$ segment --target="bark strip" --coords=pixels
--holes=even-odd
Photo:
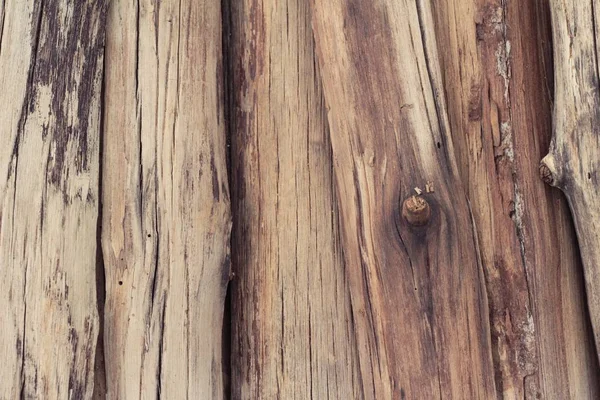
[[[494,0],[453,0],[439,3],[434,11],[451,126],[462,179],[470,199],[477,228],[490,308],[490,320],[496,381],[499,396],[506,399],[565,398],[598,398],[598,372],[585,304],[582,272],[564,197],[557,191],[546,190],[538,175],[538,160],[548,145],[551,132],[551,73],[552,67],[549,6],[542,1],[528,0],[517,2]]]
[[[540,173],[546,182],[561,189],[568,199],[575,223],[584,268],[588,306],[594,331],[597,355],[600,347],[600,227],[598,222],[600,217],[600,188],[598,184],[600,175],[599,138],[598,131],[600,127],[600,101],[598,43],[599,38],[600,6],[593,1],[551,0],[552,22],[555,70],[555,99],[553,119],[553,136],[548,154],[543,159],[540,166]]]

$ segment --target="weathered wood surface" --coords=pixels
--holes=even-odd
[[[434,9],[446,96],[459,167],[472,207],[477,229],[490,309],[493,354],[499,395],[503,398],[586,399],[599,398],[597,367],[585,304],[582,273],[566,203],[557,191],[546,190],[538,176],[538,159],[547,148],[551,130],[550,124],[551,60],[549,10],[547,3],[534,0],[507,2],[496,0],[453,0],[439,3]]]
[[[95,350],[98,334],[98,320],[96,300],[96,238],[99,196],[98,186],[101,82],[103,63],[105,1],[24,1],[3,1],[0,10],[0,98],[3,109],[0,120],[0,352],[2,363],[0,370],[0,398],[86,399],[92,396]]]
[[[3,0],[0,9],[0,207],[0,397],[57,399],[226,398],[410,399],[417,398],[594,399],[600,397],[599,370],[593,335],[600,346],[600,249],[597,134],[599,119],[598,4],[571,0],[326,1],[294,0],[162,0],[64,1]],[[547,182],[564,190],[573,213],[582,255],[592,325],[588,320],[582,268],[565,199],[538,179],[539,171]],[[231,218],[227,177],[226,135],[231,134],[230,172],[234,222],[231,274],[229,249]],[[550,144],[552,76],[551,32],[554,40],[554,136]],[[234,280],[226,328],[222,330],[227,283]],[[537,161],[550,146],[538,172]],[[317,67],[313,31],[321,70]]]
[[[344,274],[337,222],[331,152],[325,112],[316,64],[307,0],[265,1],[261,3],[245,0],[231,2],[230,74],[232,153],[232,205],[236,223],[233,234],[233,264],[234,272],[232,304],[232,369],[231,382],[233,399],[364,399],[359,383],[354,331],[348,287]]]
[[[484,279],[472,220],[456,166],[443,97],[432,16],[428,1],[401,2],[388,0],[368,2],[334,0],[326,2],[313,1],[313,22],[329,118],[340,202],[344,253],[351,291],[353,315],[356,326],[364,398],[425,398],[488,399],[496,396]],[[415,194],[415,187],[420,188],[431,209],[430,221],[424,226],[411,228],[401,215],[401,203]]]
[[[144,1],[115,0],[111,2],[107,31],[106,74],[104,103],[102,244],[106,281],[104,339],[108,399],[160,398],[219,399],[224,396],[222,373],[222,322],[226,289],[230,274],[229,254],[230,213],[225,151],[226,144],[222,89],[221,2],[212,0]]]
[[[548,155],[544,157],[540,166],[540,172],[546,182],[561,189],[568,199],[574,220],[585,273],[587,300],[594,332],[596,347],[600,346],[600,189],[598,182],[600,167],[600,137],[598,133],[600,128],[600,110],[598,40],[598,25],[600,21],[600,5],[594,1],[582,2],[572,0],[564,1],[550,0],[554,49],[555,97],[553,120],[553,135]]]

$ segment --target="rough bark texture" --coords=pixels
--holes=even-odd
[[[365,398],[398,399],[428,398],[487,399],[496,396],[489,333],[487,299],[474,228],[456,165],[445,111],[433,24],[429,1],[375,1],[334,0],[313,2],[313,21],[329,117],[340,203],[344,251],[352,296],[353,316],[357,332],[362,386]],[[421,198],[429,203],[431,214],[425,226],[411,227],[401,215],[402,202],[420,191],[422,195],[410,201],[418,205]]]
[[[600,175],[600,159],[598,150],[600,146],[600,100],[599,81],[600,77],[598,51],[600,15],[600,5],[594,1],[563,1],[551,0],[555,69],[555,77],[554,132],[548,155],[542,160],[540,171],[547,182],[561,189],[568,199],[575,223],[585,274],[588,306],[590,311],[597,351],[600,347],[600,190],[598,183]]]
[[[19,1],[5,0],[0,7],[0,96],[3,109],[0,120],[0,339],[2,366],[0,370],[0,398],[86,399],[92,396],[94,358],[98,332],[98,318],[96,302],[96,236],[99,194],[98,189],[101,79],[102,75],[105,1]]]
[[[231,41],[230,45],[232,94],[232,203],[236,223],[233,236],[233,260],[234,272],[232,310],[232,399],[363,399],[358,380],[354,325],[351,317],[348,287],[343,271],[342,257],[338,239],[336,201],[334,196],[331,151],[321,90],[317,75],[308,0],[231,1]]]
[[[102,242],[106,279],[106,296],[104,338],[108,399],[158,398],[219,399],[224,396],[221,349],[223,308],[230,270],[229,253],[230,214],[225,151],[225,124],[223,119],[220,2],[211,0],[134,1],[114,0],[111,4],[107,32],[103,162],[103,213]]]
[[[538,177],[538,160],[547,147],[550,135],[551,85],[546,74],[551,70],[549,9],[547,2],[535,0],[517,2],[494,0],[453,0],[441,3],[434,9],[452,132],[462,177],[470,199],[477,228],[490,308],[493,352],[498,393],[503,398],[591,399],[599,397],[597,367],[585,304],[580,264],[566,205],[559,192],[544,189],[542,181]]]

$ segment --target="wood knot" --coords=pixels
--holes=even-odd
[[[402,215],[409,224],[413,226],[422,226],[426,225],[429,221],[431,213],[430,207],[427,201],[422,197],[414,195],[404,200],[402,207]]]

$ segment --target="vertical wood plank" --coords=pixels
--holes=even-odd
[[[222,89],[221,10],[219,1],[170,0],[161,2],[116,0],[111,3],[108,26],[104,125],[103,194],[102,244],[106,275],[105,344],[108,398],[222,398],[224,394],[221,347],[224,303],[229,274],[229,238],[231,225],[225,151],[225,130]]]
[[[101,85],[103,58],[105,1],[23,1],[5,0],[0,9],[0,99],[3,109],[0,119],[0,324],[0,352],[3,362],[0,372],[0,398],[88,399],[92,396],[95,347],[98,335],[98,320],[96,298],[96,239],[99,193],[98,188]]]
[[[455,161],[443,98],[432,16],[429,1],[378,1],[333,0],[328,2],[313,1],[313,21],[326,101],[328,105],[340,205],[344,249],[358,340],[361,376],[366,398],[474,398],[494,398],[496,394],[489,336],[487,299],[472,220]],[[423,202],[428,202],[430,214],[422,213],[422,219],[404,218],[405,208],[418,213]],[[412,201],[412,208],[402,206],[405,200]]]
[[[453,139],[458,154],[462,178],[470,198],[479,237],[490,307],[493,353],[499,394],[504,398],[598,398],[598,370],[583,297],[584,290],[573,232],[563,198],[556,192],[545,190],[539,177],[537,161],[548,144],[550,134],[551,86],[546,72],[551,70],[549,11],[547,1],[530,0],[517,3],[493,0],[455,0],[441,3],[434,9]]]
[[[231,31],[230,47],[232,94],[232,198],[235,221],[232,258],[234,267],[232,322],[232,399],[292,399],[364,399],[358,376],[354,329],[347,283],[344,277],[333,186],[331,150],[321,89],[316,69],[308,0],[266,1],[231,1]]]

